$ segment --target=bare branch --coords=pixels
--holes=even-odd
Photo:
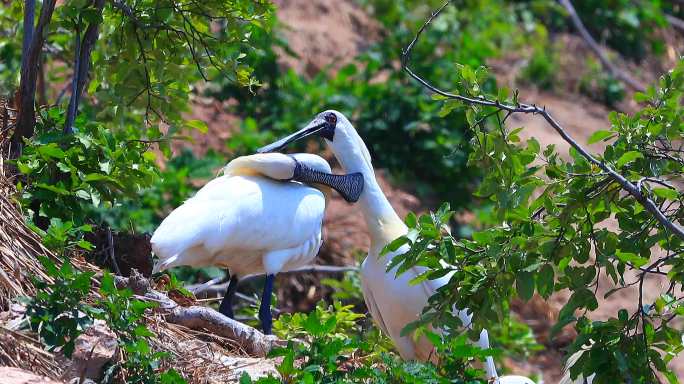
[[[74,36],[75,41],[74,43],[75,47],[74,49],[75,53],[73,73],[71,88],[71,94],[69,104],[67,110],[67,114],[63,131],[64,134],[68,134],[72,133],[72,127],[78,106],[76,101],[77,99],[77,91],[78,75],[80,71],[79,68],[81,64],[80,57],[81,59],[81,48],[80,25],[76,25]]]
[[[680,19],[669,14],[666,14],[665,17],[669,24],[683,32],[684,32],[684,20]]]
[[[568,12],[573,24],[585,41],[596,55],[604,67],[614,76],[626,84],[633,89],[639,92],[643,92],[646,88],[642,83],[632,77],[628,74],[617,67],[613,64],[599,45],[591,35],[582,22],[570,0],[558,0]]]
[[[254,328],[227,317],[211,308],[196,306],[190,307],[179,307],[175,309],[167,316],[167,320],[172,323],[178,324],[193,329],[205,329],[219,336],[225,337],[238,342],[244,347],[249,354],[261,357],[265,357],[272,348],[280,343],[276,336],[266,335]]]
[[[32,39],[34,31],[35,7],[35,0],[24,0],[24,9],[23,32],[24,32],[22,46],[22,61],[21,65],[23,67],[28,64],[24,62],[28,59],[28,53]]]
[[[465,103],[497,108],[502,111],[513,113],[540,114],[552,128],[583,157],[600,168],[648,211],[664,227],[681,239],[684,239],[684,229],[666,217],[664,213],[660,211],[655,203],[638,189],[636,185],[628,180],[622,175],[603,162],[595,158],[563,129],[561,125],[549,114],[545,108],[540,108],[535,105],[520,103],[516,105],[505,104],[498,100],[491,100],[481,96],[476,98],[468,97],[444,91],[431,84],[413,72],[409,67],[410,55],[412,49],[425,29],[441,12],[451,1],[447,2],[431,15],[418,31],[413,39],[402,53],[402,67],[407,74],[429,90],[448,99],[458,100]]]

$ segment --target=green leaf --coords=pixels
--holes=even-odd
[[[537,289],[539,293],[542,297],[547,298],[553,293],[554,289],[554,272],[553,267],[549,264],[545,264],[540,270],[537,276]]]
[[[394,240],[386,246],[384,247],[380,254],[380,256],[384,256],[388,253],[397,251],[398,249],[409,242],[409,240],[406,236],[402,236]]]
[[[590,136],[588,140],[588,144],[593,144],[598,142],[602,140],[605,140],[609,138],[615,134],[614,132],[603,130],[599,130],[597,131],[596,131]]]
[[[208,132],[208,128],[207,124],[203,121],[199,120],[189,120],[185,122],[187,126],[198,131],[202,133],[206,133]]]
[[[160,374],[160,384],[187,384],[186,380],[176,371],[172,368]],[[244,382],[242,376],[239,384],[248,384],[252,382],[250,381]]]
[[[116,293],[116,289],[113,276],[109,273],[105,272],[101,280],[100,288],[100,292],[101,292],[105,295],[110,295]]]
[[[642,153],[638,151],[629,151],[625,153],[617,160],[617,165],[618,167],[622,167],[627,164],[637,159],[642,158],[644,157]]]
[[[252,382],[251,378],[248,373],[243,371],[241,376],[239,380],[239,384],[252,384]]]
[[[90,201],[91,200],[91,196],[90,193],[84,190],[79,190],[75,192],[75,194],[76,196],[84,200]]]
[[[142,325],[138,325],[134,330],[134,335],[138,337],[153,337],[154,335],[146,326]]]
[[[98,11],[97,9],[93,8],[87,8],[83,10],[82,10],[80,14],[81,17],[86,21],[87,21],[91,24],[99,24],[102,20],[102,11]]]
[[[404,222],[405,221],[406,226],[410,228],[415,228],[417,224],[417,218],[415,214],[416,213],[410,212],[406,215]]]
[[[51,191],[61,195],[70,195],[69,191],[61,187],[59,187],[55,185],[50,185],[42,183],[36,183],[35,186],[39,188]]]
[[[642,257],[630,252],[626,252],[616,251],[615,256],[621,261],[625,263],[630,263],[637,267],[641,267],[648,263],[649,259]]]
[[[679,194],[676,190],[669,188],[662,187],[662,188],[658,187],[660,188],[655,188],[652,190],[653,192],[656,196],[670,200],[676,200],[679,198]]]
[[[527,149],[531,151],[536,154],[538,154],[540,150],[540,145],[538,141],[533,137],[527,140]]]
[[[42,156],[48,158],[48,157],[62,159],[66,154],[54,143],[49,144],[43,145],[38,147],[37,150]]]
[[[516,276],[516,286],[519,297],[525,301],[527,301],[531,299],[534,293],[535,281],[533,273],[525,271],[519,271]]]

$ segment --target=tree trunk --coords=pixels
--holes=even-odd
[[[99,23],[89,24],[83,35],[82,41],[77,42],[77,49],[75,54],[74,69],[74,84],[72,88],[72,96],[67,110],[68,112],[64,128],[64,133],[69,134],[73,132],[73,123],[78,112],[78,108],[83,89],[87,81],[90,65],[91,54],[99,35]],[[104,7],[104,0],[97,0],[93,3],[95,8],[101,15]]]
[[[25,15],[25,23],[32,26],[26,30],[32,30],[30,41],[24,40],[24,51],[22,55],[21,80],[20,79],[18,114],[16,127],[12,137],[11,157],[15,158],[19,156],[21,152],[22,140],[33,135],[35,123],[35,97],[37,80],[42,50],[47,34],[47,28],[50,22],[55,6],[56,0],[44,0],[39,19],[34,31],[32,27],[33,21],[28,19],[34,17],[29,15]],[[34,0],[27,0],[26,5],[28,8],[24,12],[33,14],[35,7]]]

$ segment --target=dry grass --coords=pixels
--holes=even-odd
[[[31,335],[20,332],[12,331],[0,326],[0,366],[7,366],[25,369],[34,373],[53,378],[58,378],[64,367],[58,363],[55,355],[49,352],[45,351],[39,341]]]
[[[0,99],[0,313],[8,310],[18,297],[35,295],[36,290],[31,278],[35,277],[45,281],[51,281],[36,256],[47,256],[60,265],[60,258],[42,245],[40,237],[27,226],[19,204],[16,200],[17,191],[13,182],[14,173],[6,160],[9,154],[9,139],[14,125],[15,111],[8,104],[7,100]],[[237,342],[205,332],[193,330],[167,322],[162,313],[150,313],[147,318],[148,327],[156,336],[150,341],[154,350],[169,352],[170,357],[164,364],[177,370],[192,383],[212,383],[235,381],[235,367],[225,363],[229,358],[247,355]],[[21,368],[59,380],[70,363],[60,353],[55,354],[45,351],[36,334],[28,330],[16,330],[0,320],[0,365]],[[76,255],[69,260],[77,269],[93,271],[101,277],[101,270]],[[98,287],[99,279],[94,278],[91,293],[86,301],[95,302],[99,296]],[[11,316],[20,317],[25,315],[5,312]]]
[[[14,112],[8,105],[6,100],[0,100],[0,309],[7,309],[10,302],[18,296],[31,295],[36,291],[29,276],[34,276],[49,280],[35,256],[44,255],[53,258],[57,258],[43,246],[38,236],[27,227],[17,204],[13,199],[16,193],[15,185],[8,180],[7,165],[3,159],[7,156],[9,148],[9,134],[14,124]]]
[[[157,335],[152,341],[152,347],[157,350],[164,351],[170,354],[170,358],[165,360],[166,368],[172,368],[178,371],[187,379],[188,383],[220,383],[231,382],[235,380],[235,367],[226,364],[227,357],[248,356],[245,352],[235,341],[204,332],[193,330],[177,325],[166,322],[160,315],[152,319],[148,319],[148,327]]]

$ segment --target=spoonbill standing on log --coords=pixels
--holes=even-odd
[[[227,293],[218,310],[228,317],[233,318],[232,300],[237,288],[238,278],[245,275],[266,273],[266,278],[259,314],[264,333],[270,334],[272,323],[270,301],[275,274],[311,264],[322,244],[322,224],[327,196],[332,188],[339,192],[348,202],[356,202],[363,188],[363,178],[360,174],[332,175],[330,165],[321,157],[311,154],[286,155],[274,153],[239,157],[230,162],[224,169],[224,175],[211,180],[193,196],[169,214],[157,229],[151,239],[152,247],[159,260],[155,267],[155,273],[174,266],[185,265],[197,267],[216,266],[227,268],[231,276]]]
[[[395,239],[406,234],[408,229],[392,207],[376,180],[369,151],[363,141],[347,118],[338,111],[330,110],[319,114],[304,128],[267,146],[260,148],[257,152],[264,153],[278,151],[294,141],[312,135],[317,135],[324,138],[345,171],[363,174],[364,187],[359,199],[359,203],[367,225],[371,240],[369,252],[361,267],[361,278],[364,297],[368,308],[376,323],[386,335],[392,339],[402,358],[409,360],[416,359],[424,361],[435,358],[433,345],[424,337],[417,340],[411,335],[401,336],[402,329],[411,322],[416,321],[429,300],[438,288],[447,283],[448,277],[425,281],[413,286],[408,282],[427,270],[423,267],[414,267],[402,274],[395,277],[396,268],[388,272],[386,268],[392,258],[407,251],[408,245],[381,257],[380,253],[385,246]],[[486,363],[487,377],[496,379],[497,375],[492,358],[488,357]],[[466,309],[457,313],[465,326],[471,327],[471,316]],[[478,344],[483,348],[489,348],[487,331],[483,330]]]

